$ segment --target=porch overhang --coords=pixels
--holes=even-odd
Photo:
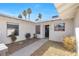
[[[58,4],[54,4],[58,12],[61,19],[70,19],[75,17],[75,15],[77,8],[79,5],[78,3],[56,3]]]

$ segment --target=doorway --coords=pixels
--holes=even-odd
[[[45,25],[45,37],[48,38],[49,38],[49,25]]]

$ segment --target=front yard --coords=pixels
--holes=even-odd
[[[76,50],[73,51],[69,51],[68,50],[64,48],[64,45],[62,43],[54,42],[54,41],[47,40],[47,42],[45,43],[43,45],[37,49],[31,54],[31,56],[76,56]],[[9,49],[8,49],[7,55],[11,55],[12,53],[16,52],[16,51],[21,50],[22,48],[29,46],[29,45],[34,44],[33,46],[31,47],[31,49],[33,49],[39,46],[39,44],[41,44],[42,42],[38,41],[39,39],[30,39],[30,40],[24,40],[19,42],[16,42],[12,44],[9,44],[7,45]],[[38,41],[40,43],[36,45],[34,42]],[[30,52],[30,48],[28,52]],[[41,40],[44,41],[45,39]],[[27,54],[27,52],[24,51]],[[27,50],[27,49],[24,49]],[[37,46],[38,45],[38,46]]]
[[[69,51],[64,48],[62,43],[55,42],[51,41],[49,41],[47,42],[43,45],[31,55],[34,56],[75,56],[76,55],[76,51],[71,52],[73,51]]]
[[[39,40],[40,39],[29,39],[25,40],[17,42],[11,44],[7,44],[8,48],[7,56],[8,55],[9,55],[25,47]]]

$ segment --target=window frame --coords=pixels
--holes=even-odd
[[[36,34],[40,34],[40,25],[36,25]]]
[[[59,24],[55,24],[54,27],[54,31],[65,31],[65,23],[59,23]],[[63,24],[63,30],[60,25],[61,24]],[[60,26],[60,27],[59,28],[59,26]],[[56,29],[57,28],[59,29]]]
[[[8,27],[9,29],[8,25],[11,25],[15,27],[17,26],[18,30],[17,28],[18,34],[15,35],[18,36],[19,36],[19,24],[15,23],[7,23],[7,35],[9,38],[8,31]],[[16,30],[16,29],[15,28],[15,30]]]

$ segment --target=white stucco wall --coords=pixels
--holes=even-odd
[[[35,23],[32,22],[19,20],[11,18],[5,17],[0,16],[0,41],[4,42],[6,44],[11,43],[11,39],[8,37],[7,36],[7,23],[10,22],[8,23],[18,24],[19,26],[19,36],[17,36],[17,40],[15,41],[20,41],[25,39],[25,34],[27,33],[31,33],[31,37],[33,37],[33,35],[35,32]]]
[[[59,20],[46,22],[39,23],[39,24],[41,27],[40,32],[41,32],[38,36],[38,37],[43,38],[45,38],[45,25],[49,25],[49,40],[60,42],[62,42],[65,36],[74,35],[74,28],[73,30],[74,26],[73,19],[67,19],[65,20]],[[65,23],[65,31],[54,31],[54,25],[59,24],[61,23]]]
[[[51,22],[39,22],[41,23],[37,23],[36,25],[40,25],[40,34],[37,34],[37,37],[40,38],[45,38],[45,25],[49,25],[49,27],[50,29]],[[49,31],[50,31],[51,30],[49,30]],[[50,37],[50,34],[49,35]]]
[[[65,36],[73,35],[73,30],[74,32],[73,27],[73,20],[67,19],[65,20],[61,20],[52,22],[52,24],[50,28],[50,35],[49,40],[60,42],[62,42]],[[60,23],[65,23],[65,31],[54,31],[54,25],[59,24]]]
[[[6,17],[4,17],[0,16],[0,38],[1,36],[0,40],[5,43],[8,44],[6,43],[11,43],[11,39],[7,37],[7,24],[8,22],[11,23],[15,24],[13,23],[18,24],[19,24],[19,36],[17,36],[17,40],[16,41],[24,40],[25,38],[25,34],[27,33],[31,33],[31,37],[33,37],[33,34],[36,32],[35,25],[40,25],[41,29],[40,27],[40,34],[37,35],[38,38],[45,38],[45,25],[49,25],[49,40],[60,42],[62,42],[64,37],[68,35],[73,35],[74,29],[73,28],[74,26],[73,19],[59,20],[53,21],[43,22],[35,24],[36,23],[26,21],[18,20]],[[65,31],[54,31],[54,25],[59,24],[60,23],[65,23]]]

